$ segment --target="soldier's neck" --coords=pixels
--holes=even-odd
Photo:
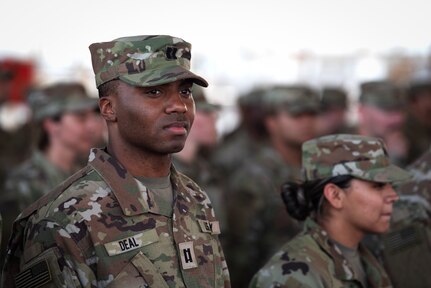
[[[170,154],[165,154],[147,153],[141,149],[131,147],[131,146],[114,145],[113,146],[111,142],[108,146],[108,153],[120,162],[132,176],[140,176],[150,178],[167,176],[170,172],[171,162],[171,158]]]
[[[50,163],[51,163],[56,167],[63,171],[63,172],[70,173],[74,167],[77,156],[76,156],[75,152],[62,146],[56,145],[50,145],[43,153]]]

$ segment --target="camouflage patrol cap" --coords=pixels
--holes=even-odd
[[[84,87],[79,83],[57,83],[33,92],[28,97],[28,101],[33,111],[34,120],[38,121],[50,117],[54,117],[62,114],[66,112],[79,112],[98,108],[98,99],[94,97],[90,97],[86,92]]]
[[[220,110],[220,106],[212,103],[209,103],[206,97],[205,93],[204,88],[203,88],[199,86],[193,85],[192,92],[193,97],[196,107],[196,109],[202,111],[207,112],[211,112]]]
[[[294,115],[306,112],[312,112],[314,113],[319,111],[319,106],[320,106],[318,94],[313,90],[307,86],[297,85],[291,85],[289,86],[276,86],[267,90],[264,94],[262,100],[263,104],[266,109],[273,110],[285,109],[285,110]]]
[[[340,88],[332,87],[324,87],[321,93],[321,109],[326,110],[333,107],[337,107],[345,109],[347,108],[347,95],[345,91]]]
[[[304,181],[310,181],[324,179],[340,175],[350,175],[360,179],[376,182],[390,183],[395,182],[400,182],[410,178],[410,174],[406,171],[390,163],[386,149],[382,140],[378,138],[357,135],[341,134],[335,134],[321,137],[304,142],[302,146],[302,172]]]
[[[97,88],[104,83],[115,79],[119,79],[133,86],[147,87],[159,85],[168,83],[183,79],[191,79],[197,84],[205,87],[209,86],[206,80],[190,71],[191,49],[191,44],[182,39],[166,35],[143,35],[141,36],[135,36],[119,38],[109,42],[94,43],[89,46],[92,59],[92,64],[95,75]]]
[[[405,104],[405,93],[398,87],[391,83],[387,81],[372,81],[368,82],[361,83],[360,90],[361,90],[359,100],[360,103],[373,106],[385,110],[398,110],[403,108]]]

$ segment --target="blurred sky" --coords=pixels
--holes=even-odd
[[[185,0],[181,1],[113,0],[43,0],[39,1],[21,0],[2,0],[0,4],[1,18],[0,56],[20,56],[36,59],[41,72],[51,79],[68,78],[73,69],[81,66],[91,72],[91,64],[88,46],[94,42],[108,41],[118,37],[147,34],[168,34],[180,37],[193,44],[193,68],[218,85],[231,85],[245,86],[258,79],[282,81],[289,78],[294,79],[298,71],[297,63],[290,56],[305,51],[322,55],[346,55],[363,51],[371,55],[395,49],[403,49],[406,53],[425,54],[429,52],[431,19],[429,13],[431,6],[428,0],[303,0],[299,1],[275,0]]]

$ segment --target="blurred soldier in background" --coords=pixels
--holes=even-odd
[[[35,126],[33,130],[36,134],[34,138],[37,146],[29,159],[10,172],[3,189],[0,201],[0,210],[4,218],[4,230],[1,255],[1,265],[3,265],[6,247],[11,230],[12,223],[21,211],[41,197],[81,167],[77,167],[77,160],[87,155],[95,140],[94,135],[98,128],[96,124],[98,115],[94,111],[98,104],[96,98],[91,98],[87,95],[83,86],[77,83],[59,83],[34,92],[29,95],[29,102],[33,110],[33,115]]]
[[[413,139],[410,144],[408,155],[408,162],[411,163],[423,154],[431,145],[431,77],[430,72],[422,72],[424,73],[419,73],[413,77],[408,90],[408,112],[407,122],[405,126],[405,134],[408,139]]]
[[[244,162],[244,160],[254,156],[262,143],[262,139],[266,136],[262,118],[264,114],[264,110],[262,106],[262,96],[264,91],[263,88],[256,88],[249,92],[240,96],[238,99],[237,104],[240,116],[240,123],[237,129],[224,137],[212,154],[211,161],[218,170],[221,171],[226,179]]]
[[[0,61],[0,187],[3,185],[8,171],[23,162],[30,155],[31,151],[30,139],[31,135],[31,126],[29,122],[31,113],[25,101],[28,92],[31,88],[33,80],[33,63],[14,59],[4,59]]]
[[[391,161],[397,165],[404,167],[406,163],[409,143],[402,130],[406,118],[405,105],[405,95],[401,89],[386,81],[373,81],[362,83],[359,100],[358,113],[358,134],[369,136],[382,138],[386,144]]]
[[[346,114],[348,110],[348,101],[346,92],[343,89],[335,87],[326,87],[322,89],[320,102],[321,106],[319,115],[317,123],[317,131],[318,135],[341,134],[346,133],[350,133],[351,128],[348,127],[347,119]]]
[[[431,149],[429,148],[418,160],[408,167],[408,169],[414,177],[400,186],[396,189],[400,196],[400,200],[395,203],[391,223],[391,227],[389,233],[383,235],[381,240],[382,248],[381,252],[384,263],[393,283],[395,288],[412,287],[431,287],[431,275],[429,272],[429,264],[431,261]]]
[[[185,144],[184,148],[180,152],[173,154],[173,163],[177,170],[186,175],[194,181],[207,193],[211,200],[212,205],[219,220],[222,233],[220,238],[223,244],[223,237],[227,227],[225,207],[226,200],[224,198],[223,179],[220,172],[215,169],[209,159],[209,155],[216,145],[218,140],[216,126],[217,116],[220,106],[208,102],[206,98],[204,90],[200,86],[194,85],[192,94],[195,102],[196,110],[194,122]]]
[[[263,123],[268,137],[266,143],[261,146],[256,155],[249,156],[237,170],[233,172],[229,179],[230,184],[228,198],[229,242],[227,256],[229,268],[232,275],[233,287],[246,287],[252,276],[284,242],[288,240],[300,231],[300,225],[288,216],[282,203],[279,189],[286,179],[296,179],[300,178],[301,152],[301,144],[315,136],[315,128],[319,104],[318,94],[306,86],[281,86],[268,89],[262,96],[262,102],[265,112]]]

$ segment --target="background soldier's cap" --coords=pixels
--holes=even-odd
[[[425,94],[421,92],[427,91],[431,91],[431,71],[428,69],[423,69],[414,73],[414,74],[410,80],[408,88],[408,95],[410,100],[417,96],[421,94],[424,95],[428,95],[430,94]]]
[[[371,81],[362,83],[360,87],[360,93],[359,102],[363,104],[369,105],[385,110],[396,110],[403,109],[405,104],[405,93],[398,87],[391,83],[387,81]]]
[[[205,87],[209,86],[206,80],[190,71],[191,49],[191,44],[182,39],[166,35],[153,35],[151,36],[143,35],[141,36],[135,36],[119,38],[109,42],[94,43],[89,46],[91,54],[93,68],[95,75],[97,88],[104,83],[115,79],[119,79],[133,86],[147,87],[160,85],[183,79],[191,79],[197,84]]]
[[[357,135],[341,134],[335,134],[321,137],[307,141],[302,146],[302,157],[303,181],[311,181],[329,178],[340,175],[350,175],[360,179],[376,182],[390,183],[395,182],[401,182],[410,178],[410,174],[406,171],[390,163],[385,145],[381,139],[377,138]]]
[[[326,87],[322,89],[321,96],[321,109],[323,110],[327,110],[335,107],[338,108],[346,109],[347,107],[347,95],[345,91],[343,89],[335,87]]]
[[[204,88],[203,88],[199,86],[193,85],[192,92],[193,97],[196,107],[196,109],[201,111],[208,112],[217,111],[221,109],[220,105],[212,104],[214,103],[209,103],[205,94]]]
[[[42,89],[31,92],[28,97],[28,101],[33,111],[34,120],[37,121],[50,117],[55,117],[67,112],[79,112],[98,108],[98,99],[94,97],[90,97],[86,92],[84,86],[78,83],[58,83],[46,87]]]
[[[302,113],[308,112],[317,113],[320,107],[319,98],[318,94],[312,89],[306,86],[298,85],[290,85],[288,86],[276,86],[265,91],[262,100],[263,104],[266,109],[273,110],[278,110],[282,109],[287,111],[291,114],[296,115]]]

